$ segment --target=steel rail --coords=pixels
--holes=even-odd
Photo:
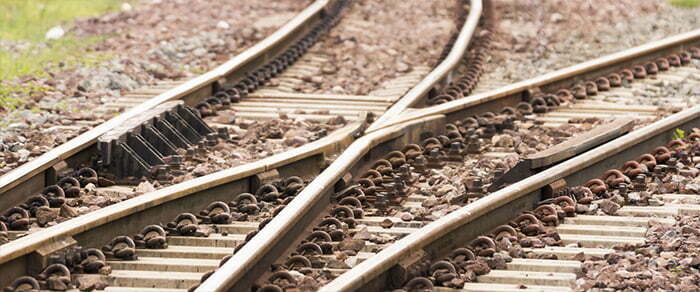
[[[290,240],[303,230],[323,206],[318,204],[319,200],[329,201],[322,197],[332,190],[331,187],[345,172],[340,173],[341,169],[337,167],[337,163],[345,164],[350,163],[354,164],[360,153],[371,148],[381,142],[376,138],[381,136],[381,141],[386,141],[386,137],[379,134],[360,138],[344,151],[336,160],[334,168],[340,172],[333,176],[320,176],[315,179],[284,209],[253,238],[228,261],[198,287],[196,291],[212,292],[217,291],[243,291],[250,288],[253,284],[257,275],[264,273],[269,265],[279,255],[289,247],[284,244]],[[445,80],[448,76],[459,64],[459,60],[463,57],[481,14],[482,8],[482,0],[472,0],[468,16],[452,49],[446,58],[417,85],[406,94],[376,121],[370,127],[389,119],[389,117],[396,115],[408,105],[415,104],[437,83]],[[419,124],[434,118],[413,120],[400,127],[388,128],[380,132],[390,136],[404,136],[403,126],[423,127]],[[333,170],[325,169],[324,174],[333,173]]]
[[[249,289],[254,283],[277,258],[290,250],[293,244],[316,217],[322,211],[330,204],[330,197],[336,188],[345,185],[347,173],[357,174],[362,166],[360,162],[382,156],[386,149],[396,149],[410,141],[418,140],[420,133],[426,131],[441,132],[445,122],[463,119],[474,114],[517,104],[533,89],[548,89],[559,88],[591,77],[609,73],[628,65],[655,58],[697,43],[700,39],[700,31],[694,31],[628,50],[592,61],[577,65],[497,90],[422,110],[408,111],[405,116],[381,125],[375,122],[375,128],[370,128],[367,135],[357,140],[337,158],[335,162],[313,181],[288,208],[284,210],[230,260],[204,282],[197,291],[237,291]],[[334,285],[326,291],[346,291]],[[393,116],[388,111],[380,120]],[[517,201],[522,205],[533,203]],[[358,287],[348,286],[347,291]]]
[[[230,83],[242,77],[247,73],[271,60],[276,55],[298,38],[320,18],[331,1],[327,0],[317,0],[299,13],[291,20],[260,42],[216,68],[165,92],[90,130],[0,177],[0,194],[5,202],[17,203],[17,198],[26,193],[39,192],[44,185],[46,171],[55,165],[78,154],[94,145],[101,135],[118,126],[128,119],[138,116],[160,104],[169,101],[182,99],[189,104],[195,104],[199,99],[211,96],[220,84]]]
[[[38,249],[55,244],[60,244],[70,238],[75,238],[82,244],[88,246],[101,246],[117,234],[130,234],[153,222],[166,222],[181,213],[192,209],[203,208],[211,201],[230,199],[230,194],[237,191],[244,192],[254,191],[251,181],[256,175],[277,169],[281,175],[300,175],[311,176],[316,175],[325,162],[325,157],[329,154],[338,152],[352,142],[352,137],[360,128],[360,123],[355,123],[338,130],[328,136],[295,149],[266,158],[255,162],[224,170],[161,189],[94,211],[88,216],[81,216],[31,234],[0,246],[0,270],[4,271],[0,277],[0,286],[6,286],[7,282],[26,273]]]
[[[338,152],[347,146],[365,127],[357,122],[333,133],[328,137],[293,150],[252,163],[219,172],[165,188],[96,211],[87,216],[79,217],[18,239],[0,247],[0,266],[5,273],[0,278],[0,284],[5,285],[14,278],[32,272],[32,266],[45,260],[49,251],[60,249],[76,241],[85,246],[100,246],[116,234],[130,234],[154,220],[164,222],[176,215],[194,208],[206,207],[199,205],[214,200],[225,200],[231,191],[250,192],[256,176],[271,170],[276,170],[285,175],[296,175],[302,173],[315,175],[322,168],[326,154]],[[145,110],[166,101],[181,98],[196,99],[199,95],[209,96],[220,83],[230,81],[245,75],[249,71],[273,58],[276,54],[263,52],[254,48],[268,48],[272,50],[281,50],[287,42],[283,42],[285,36],[304,30],[315,19],[322,15],[323,11],[333,1],[317,1],[294,20],[265,40],[227,63],[199,77],[158,96],[137,108]],[[143,112],[135,109],[128,112],[69,142],[73,143],[48,153],[42,160],[28,165],[38,165],[46,167],[27,175],[35,179],[27,179],[24,183],[43,185],[44,176],[40,175],[55,164],[90,147],[97,137],[125,120]],[[17,191],[17,184],[21,184],[22,177],[13,171],[14,180],[7,180],[4,190]],[[187,100],[191,104],[197,100]],[[24,166],[25,171],[31,166]]]
[[[99,210],[87,216],[82,216],[31,234],[0,246],[0,268],[3,272],[0,278],[0,286],[5,286],[13,279],[29,272],[29,266],[36,261],[38,250],[54,245],[60,245],[68,238],[75,237],[96,246],[103,245],[116,230],[126,233],[134,232],[155,218],[164,222],[171,219],[183,207],[173,203],[185,201],[187,206],[197,206],[202,203],[194,200],[201,193],[208,193],[204,197],[217,195],[226,184],[245,189],[250,187],[251,176],[276,169],[285,172],[307,173],[317,171],[325,162],[325,155],[337,153],[348,144],[361,128],[361,123],[352,123],[324,138],[295,149],[244,165],[215,173],[137,197]],[[26,198],[26,194],[39,190],[44,187],[46,173],[56,164],[92,148],[98,137],[127,120],[168,101],[182,99],[191,104],[196,103],[200,97],[208,97],[223,84],[235,82],[249,72],[268,62],[299,38],[324,16],[325,10],[334,2],[329,0],[317,0],[268,37],[227,62],[208,72],[161,94],[81,135],[0,177],[0,193],[4,204],[13,204]],[[140,212],[150,214],[147,219],[138,219]],[[104,232],[105,236],[98,235],[100,230],[109,230],[113,232]]]
[[[687,129],[700,126],[700,106],[696,106],[651,124],[596,148],[542,172],[489,195],[447,215],[398,241],[382,251],[376,256],[369,258],[319,290],[322,291],[383,291],[389,278],[398,275],[392,273],[401,273],[405,263],[411,261],[411,256],[425,253],[437,259],[454,249],[501,224],[505,224],[511,215],[534,208],[541,197],[541,190],[548,185],[564,178],[569,185],[583,184],[591,177],[596,177],[605,170],[615,168],[625,162],[651,150],[658,145],[664,145],[672,139],[673,130],[678,128]]]
[[[378,119],[367,129],[371,131],[377,130],[395,117],[400,115],[403,111],[419,102],[435,87],[441,83],[446,84],[451,80],[453,71],[457,68],[465,53],[475,31],[482,13],[483,7],[481,0],[471,0],[470,10],[466,20],[455,43],[453,48],[443,62],[442,62],[409,91],[397,102],[393,105]]]
[[[691,46],[700,44],[700,29],[691,31],[642,45],[571,66],[496,89],[420,110],[408,109],[379,125],[376,123],[366,131],[369,132],[415,119],[437,114],[444,114],[468,108],[476,109],[468,113],[472,114],[484,110],[499,110],[506,104],[515,100],[519,101],[532,90],[539,89],[544,90],[564,87],[588,79],[592,76],[599,76],[613,72],[631,64],[650,60],[671,52],[686,49]]]
[[[196,291],[243,291],[250,288],[255,280],[256,276],[262,274],[276,258],[290,247],[289,242],[304,230],[315,217],[330,201],[330,195],[334,190],[336,183],[341,180],[349,168],[359,162],[363,155],[376,146],[400,138],[406,141],[416,139],[421,132],[429,130],[438,130],[437,126],[439,118],[433,117],[428,117],[392,127],[382,129],[362,137],[354,142],[321,174],[314,179],[310,184],[249,242],[202,284]]]

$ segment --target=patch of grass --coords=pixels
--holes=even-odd
[[[11,81],[27,76],[42,78],[48,77],[47,71],[68,70],[81,66],[86,67],[93,66],[112,57],[111,55],[102,53],[96,53],[80,55],[84,46],[96,42],[96,38],[83,39],[79,41],[75,39],[66,38],[53,41],[49,48],[35,48],[30,50],[18,52],[12,52],[0,50],[0,80],[4,80],[9,82],[0,82],[0,106],[9,109],[13,109],[23,103],[23,98],[17,98],[17,96],[25,96],[37,91],[45,91],[49,89],[45,88],[38,88],[30,82],[26,82],[20,85],[14,85],[20,83]]]
[[[117,0],[2,0],[0,3],[0,38],[8,40],[18,40],[39,41],[43,40],[45,34],[48,29],[56,25],[68,22],[76,18],[98,15],[119,9],[122,2]]]
[[[45,77],[45,70],[54,68],[60,63],[64,63],[60,66],[71,66],[75,64],[93,65],[96,64],[96,60],[103,60],[104,56],[80,55],[81,50],[84,46],[97,42],[98,38],[77,39],[68,37],[50,42],[49,47],[40,47],[33,45],[30,49],[15,52],[9,51],[0,51],[0,80],[12,80],[22,76],[30,75],[37,77]]]
[[[670,3],[675,6],[690,8],[692,8],[696,7],[700,5],[700,0],[669,0],[669,4]]]
[[[52,26],[61,25],[67,32],[72,21],[77,18],[94,16],[118,10],[124,1],[120,0],[0,0],[0,39],[16,44],[22,44],[22,49],[15,51],[0,50],[0,80],[15,80],[24,76],[47,77],[46,69],[69,69],[78,65],[89,66],[97,64],[110,56],[94,54],[85,54],[84,48],[100,40],[100,38],[77,38],[67,33],[62,39],[45,41],[45,34]],[[15,96],[24,96],[38,90],[30,85],[14,86],[6,83],[0,84],[0,107],[12,109],[21,104],[23,100]],[[57,68],[60,63],[63,67]]]
[[[51,88],[42,87],[29,83],[28,84],[18,85],[10,85],[0,84],[0,113],[4,109],[12,110],[25,103],[28,98],[32,95],[36,93],[41,92],[51,91]],[[25,99],[18,97],[19,96],[26,97]]]

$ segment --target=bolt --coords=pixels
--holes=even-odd
[[[496,134],[497,130],[494,124],[492,123],[490,123],[486,125],[486,127],[484,133],[483,133],[485,138],[491,138]]]
[[[169,166],[167,165],[155,165],[157,166],[153,166],[152,171],[153,176],[158,180],[161,181],[165,181],[171,179],[171,178],[168,173],[169,173]]]
[[[186,151],[185,158],[186,160],[190,160],[194,158],[196,149],[189,147]]]
[[[672,156],[672,157],[668,159],[667,164],[666,171],[669,173],[674,174],[678,174],[678,168],[677,166],[678,160],[676,157]]]
[[[655,166],[653,172],[653,177],[656,178],[661,179],[666,171],[666,165],[663,165],[659,164]]]
[[[164,159],[170,168],[174,170],[180,170],[183,158],[183,157],[179,155],[172,155],[164,158]]]
[[[495,170],[494,168],[494,180],[498,179],[499,178],[505,174],[505,169],[500,168],[496,168]]]
[[[513,117],[509,116],[508,116],[503,120],[502,127],[504,129],[514,129],[515,126]]]
[[[621,183],[617,185],[614,187],[618,190],[619,190],[620,195],[626,196],[624,195],[626,195],[628,191],[628,187],[626,183]]]
[[[406,195],[404,182],[399,181],[395,181],[397,182],[392,183],[390,187],[391,187],[392,194],[394,194],[396,196],[400,196],[402,197]]]
[[[210,133],[206,135],[206,138],[205,145],[209,147],[212,147],[218,144],[218,140],[219,134],[217,133]]]
[[[633,191],[637,192],[641,192],[646,190],[646,175],[642,174],[638,174],[634,179],[633,186]]]
[[[688,164],[690,163],[689,154],[684,149],[680,149],[676,151],[676,156],[678,157],[678,161],[679,161],[684,164]]]
[[[199,141],[196,146],[196,154],[199,155],[205,155],[207,152],[206,145],[207,147],[208,140],[206,139]]]
[[[427,166],[427,161],[424,155],[420,155],[415,158],[413,165],[417,172],[421,173],[425,173]]]
[[[438,148],[434,148],[430,150],[428,160],[428,164],[427,166],[431,168],[436,168],[436,169],[444,167],[445,163],[443,160],[444,160],[444,154],[443,156]]]
[[[473,135],[469,137],[469,143],[467,147],[467,152],[471,154],[478,154],[482,152],[482,148],[480,143],[478,137],[474,135]]]
[[[473,176],[469,176],[463,180],[463,184],[465,185],[465,189],[467,190],[467,197],[471,198],[474,197],[481,197],[483,194],[483,182],[481,178],[479,177]]]
[[[450,148],[448,152],[447,160],[452,161],[461,162],[463,159],[463,155],[464,153],[462,149],[464,148],[462,143],[458,142],[453,142],[450,144]]]
[[[377,209],[378,209],[378,213],[382,213],[385,211],[382,211],[388,207],[388,200],[387,195],[383,192],[377,192],[376,197],[374,204]]]
[[[411,176],[410,168],[407,163],[402,165],[398,167],[398,177],[400,181],[406,183],[410,184],[413,183],[412,174]]]
[[[230,135],[227,128],[223,127],[221,127],[217,129],[217,133],[219,138],[226,140],[230,138]]]

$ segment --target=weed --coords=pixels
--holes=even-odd
[[[673,136],[673,140],[677,140],[682,139],[685,137],[685,131],[684,131],[680,129],[676,128],[674,131]]]

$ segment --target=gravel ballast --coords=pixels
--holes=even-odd
[[[0,121],[0,163],[0,175],[5,173],[109,119],[119,113],[96,111],[106,102],[136,89],[163,81],[186,80],[213,68],[258,42],[305,8],[311,1],[209,1],[150,1],[142,3],[129,10],[75,21],[69,32],[80,37],[107,37],[85,49],[84,55],[109,56],[107,60],[91,66],[70,66],[63,64],[45,69],[48,76],[44,78],[26,77],[19,80],[1,82],[3,86],[31,86],[46,89],[18,97],[26,102],[16,110],[6,111]],[[2,45],[9,48],[20,49],[27,46]]]

